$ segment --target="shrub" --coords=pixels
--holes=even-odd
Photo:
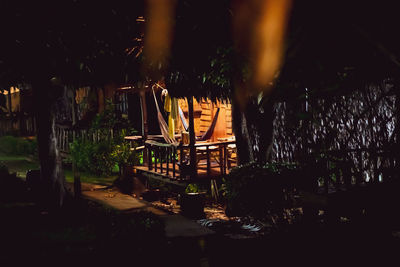
[[[0,152],[1,152],[8,155],[34,155],[37,151],[37,143],[36,139],[30,140],[21,137],[7,136],[4,136],[0,137]]]
[[[0,137],[0,152],[1,152],[8,155],[12,155],[16,154],[16,150],[17,138],[16,138],[12,136],[2,136],[4,137]]]
[[[27,190],[25,182],[14,173],[10,174],[7,167],[0,162],[0,201],[15,201],[26,200],[27,194]]]
[[[245,216],[250,215],[256,217],[265,217],[272,214],[281,215],[284,208],[290,205],[295,181],[292,179],[297,175],[293,174],[299,170],[296,165],[275,164],[262,165],[255,163],[249,163],[232,169],[231,173],[227,176],[222,187],[222,191],[226,204],[226,212],[228,216]]]
[[[199,186],[196,184],[190,183],[190,185],[189,183],[185,189],[185,193],[198,193],[199,191]]]
[[[70,162],[75,161],[78,169],[96,174],[107,175],[112,173],[116,166],[118,166],[120,170],[120,175],[122,175],[124,167],[130,162],[134,163],[137,159],[136,155],[130,150],[130,144],[123,139],[127,134],[131,134],[135,132],[129,125],[129,121],[127,119],[119,118],[116,114],[112,103],[108,102],[105,110],[94,118],[88,131],[88,136],[92,136],[92,134],[99,136],[99,141],[94,141],[90,138],[77,138],[70,146],[70,156],[68,160]],[[114,130],[112,135],[110,130]]]
[[[78,168],[83,171],[93,172],[91,173],[106,175],[110,174],[115,166],[116,162],[112,154],[113,149],[113,145],[112,141],[106,140],[102,140],[98,142],[94,142],[82,139],[77,139],[71,145],[70,161],[74,159]]]

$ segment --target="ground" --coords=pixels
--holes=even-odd
[[[39,165],[38,161],[35,157],[31,156],[11,156],[0,153],[0,163],[1,163],[8,167],[10,173],[16,173],[18,177],[26,178],[26,172],[29,170],[39,169]],[[91,174],[92,173],[82,172],[81,171],[80,176],[82,182],[87,183],[105,185],[111,185],[117,177],[117,175],[104,176]],[[72,171],[70,167],[65,166],[63,170],[66,178],[67,182],[73,182],[73,175]]]
[[[172,264],[176,266],[236,266],[240,264],[244,266],[266,265],[278,260],[283,265],[327,262],[341,264],[353,263],[362,264],[376,260],[382,265],[392,260],[399,262],[397,252],[400,247],[400,227],[388,227],[386,221],[375,221],[353,222],[345,220],[335,224],[328,224],[321,221],[308,224],[302,223],[288,225],[284,227],[274,227],[246,218],[229,218],[225,216],[222,204],[206,204],[204,219],[190,220],[179,215],[179,206],[174,197],[161,201],[148,202],[132,194],[124,194],[114,187],[106,187],[98,184],[82,183],[84,197],[83,201],[73,205],[63,213],[53,214],[44,211],[22,194],[18,194],[17,188],[12,192],[14,199],[4,199],[5,194],[1,193],[0,210],[1,215],[0,230],[2,247],[0,259],[13,261],[28,260],[30,264],[44,260],[59,262],[60,258],[70,261],[87,261],[91,264],[132,260],[136,262],[147,261],[147,266],[163,266]],[[159,218],[165,227],[163,232],[152,231],[143,235],[137,233],[135,228],[127,227],[126,220],[120,219],[137,214],[145,214],[141,221],[156,227]]]

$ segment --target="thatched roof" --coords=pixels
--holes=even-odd
[[[168,72],[165,80],[167,86],[171,94],[179,97],[194,96],[198,98],[203,97],[210,97],[211,99],[222,98],[229,98],[231,86],[220,86],[211,78],[221,74],[212,72],[222,70],[217,66],[213,66],[213,60],[221,56],[218,50],[220,48],[226,48],[231,46],[231,35],[230,30],[231,16],[229,8],[230,1],[179,1],[176,12],[176,19],[174,37],[170,59]]]

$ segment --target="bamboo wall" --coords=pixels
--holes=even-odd
[[[313,154],[317,156],[318,154],[333,155],[352,163],[353,167],[365,181],[382,179],[383,170],[393,169],[396,165],[396,153],[393,149],[397,143],[395,129],[397,123],[396,112],[396,97],[392,91],[393,85],[386,83],[371,85],[346,95],[340,95],[323,98],[316,98],[306,97],[301,101],[284,102],[276,103],[275,108],[273,155],[273,160],[280,162],[298,162],[303,160],[305,156]]]

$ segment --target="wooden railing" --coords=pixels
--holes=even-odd
[[[189,160],[188,160],[191,147],[187,144],[182,144],[176,145],[163,143],[152,140],[147,140],[145,143],[145,150],[147,155],[146,164],[148,170],[170,177],[171,179],[186,180],[199,176],[199,170],[202,170],[204,165],[206,171],[205,173],[207,177],[211,177],[212,175],[211,169],[213,168],[211,159],[213,156],[219,167],[219,176],[227,175],[228,163],[228,146],[234,144],[235,140],[215,142],[200,142],[195,144],[194,147],[197,159],[194,164],[190,164]],[[205,160],[205,163],[199,162]]]
[[[371,185],[372,184],[379,184],[388,181],[392,181],[400,178],[400,174],[397,170],[399,166],[399,162],[396,163],[396,153],[390,148],[361,148],[357,149],[351,149],[332,151],[328,151],[321,153],[322,157],[315,163],[308,163],[306,172],[308,176],[313,176],[320,179],[314,183],[318,185],[318,193],[323,194],[328,194],[340,191],[345,191],[355,187]]]
[[[95,142],[98,142],[103,138],[99,130],[94,132],[86,129],[73,129],[72,130],[70,126],[63,125],[59,125],[57,124],[55,128],[58,147],[61,153],[68,154],[70,151],[70,145],[73,141],[73,139],[74,133],[76,138],[81,138]],[[113,129],[109,129],[109,133],[108,135],[111,139],[116,134],[117,134]]]
[[[27,136],[31,136],[36,135],[36,122],[34,116],[30,114],[18,113],[8,114],[0,115],[0,136],[10,134],[14,135]]]
[[[174,145],[170,144],[162,143],[156,141],[150,140],[145,141],[145,146],[147,157],[146,161],[148,168],[148,170],[158,172],[162,174],[165,173],[168,177],[171,173],[172,178],[177,178],[176,174],[177,174],[176,166],[177,156],[177,151],[178,147]],[[172,166],[169,166],[171,162]],[[165,168],[164,166],[163,162],[165,164]]]
[[[338,220],[341,216],[353,218],[358,220],[368,213],[375,212],[380,208],[382,211],[387,210],[387,205],[394,205],[391,199],[398,194],[400,183],[399,162],[396,162],[396,154],[393,149],[386,148],[369,148],[351,149],[336,151],[328,151],[323,153],[325,158],[314,164],[308,164],[303,177],[298,177],[304,181],[304,178],[311,178],[312,183],[311,187],[304,188],[303,186],[297,188],[300,193],[299,204],[303,207],[307,208],[302,210],[313,218],[317,218],[318,210],[323,210],[327,220]]]

